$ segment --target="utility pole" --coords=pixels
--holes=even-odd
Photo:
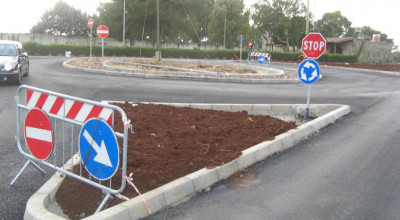
[[[307,4],[306,17],[306,36],[309,32],[309,0],[307,0]]]
[[[226,4],[225,6],[225,12],[224,27],[224,49],[226,49]]]
[[[156,56],[156,60],[160,61],[161,59],[161,55],[160,46],[161,48],[160,41],[160,26],[159,19],[160,21],[159,8],[159,0],[157,0],[156,3],[157,20],[157,45]]]
[[[125,21],[126,7],[126,0],[124,0],[123,9],[123,46],[125,46]]]

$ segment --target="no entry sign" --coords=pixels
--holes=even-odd
[[[99,25],[101,26],[98,26],[97,30],[97,34],[99,38],[103,38],[103,39],[108,37],[109,33],[109,31],[108,27],[104,25]]]
[[[88,20],[88,27],[91,28],[93,27],[93,20],[94,19],[90,18]]]
[[[306,57],[312,59],[318,59],[326,50],[326,40],[324,36],[320,33],[316,32],[310,32],[302,41],[302,50]]]
[[[32,108],[27,114],[25,120],[24,129],[25,139],[29,150],[34,157],[41,160],[45,160],[51,155],[53,148],[54,144],[53,131],[50,121],[47,115],[41,110],[37,108]]]

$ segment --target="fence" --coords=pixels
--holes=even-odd
[[[122,176],[126,176],[127,157],[128,123],[127,117],[124,111],[116,106],[70,96],[24,85],[18,88],[16,99],[17,111],[16,142],[19,152],[28,160],[10,184],[13,185],[30,163],[44,173],[46,172],[38,165],[43,165],[98,188],[102,190],[106,195],[96,212],[100,211],[112,194],[119,194],[124,190],[126,182],[121,180],[121,184],[113,184],[111,178],[116,172],[122,163]],[[120,114],[124,123],[123,134],[113,131],[116,112]],[[122,157],[121,163],[120,159],[118,143],[117,139],[121,139],[123,144]],[[82,171],[84,166],[87,172]],[[74,156],[78,152],[79,157]],[[72,166],[79,163],[79,166]]]
[[[267,65],[269,65],[271,61],[271,54],[267,53],[255,52],[249,52],[248,57],[247,61],[248,60],[249,61],[253,58],[257,58],[257,59],[261,56],[263,56],[267,61]]]

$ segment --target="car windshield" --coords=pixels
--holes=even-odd
[[[14,46],[15,45],[9,44],[0,44],[0,56],[16,56],[16,50]]]

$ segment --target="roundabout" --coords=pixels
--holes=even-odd
[[[266,65],[260,64],[253,61],[244,61],[240,62],[236,61],[216,60],[175,59],[165,59],[161,62],[157,62],[149,58],[79,58],[64,62],[64,67],[71,69],[77,69],[92,72],[141,78],[157,78],[179,80],[208,81],[243,83],[291,83],[298,82],[297,71],[287,68],[272,68]]]

